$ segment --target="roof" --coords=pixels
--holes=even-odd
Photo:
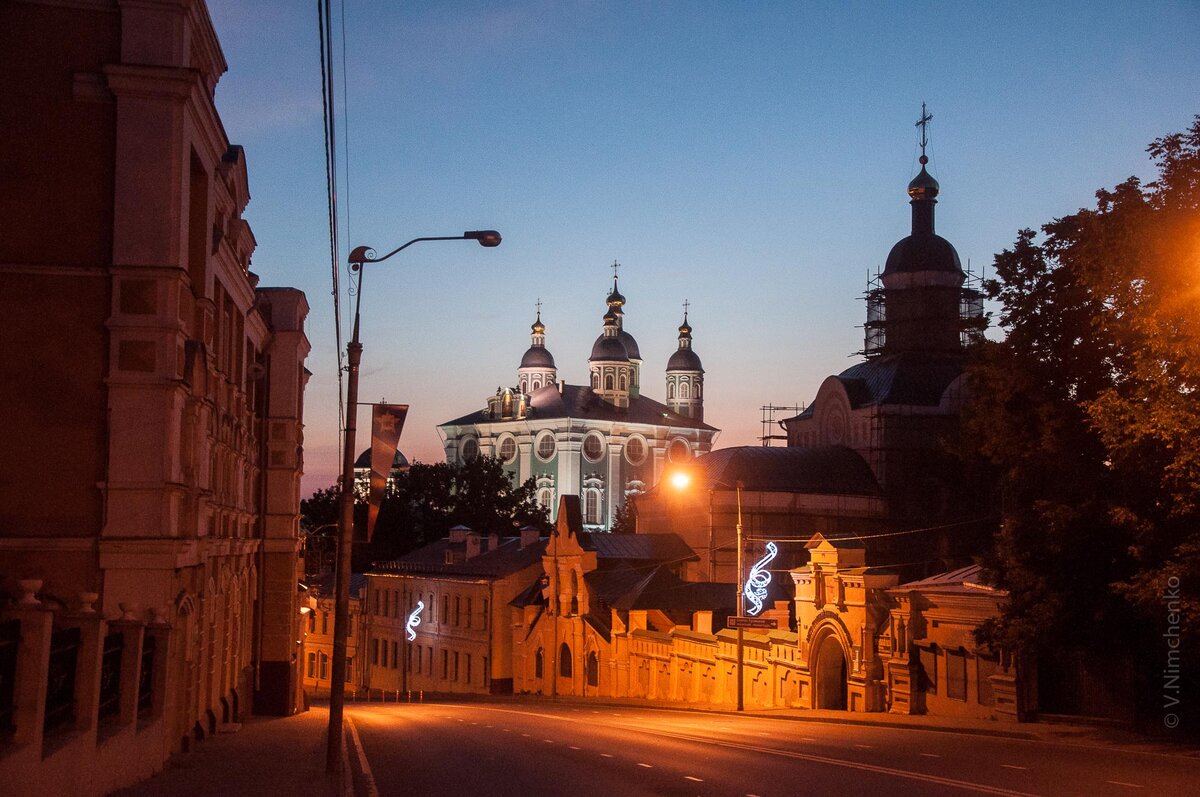
[[[933,233],[914,233],[898,241],[891,249],[885,262],[883,274],[925,272],[932,271],[962,274],[961,261],[953,245],[943,237]]]
[[[700,359],[693,349],[687,348],[681,348],[672,354],[667,363],[666,371],[703,371]]]
[[[605,532],[579,532],[578,536],[581,548],[588,551],[595,551],[598,559],[606,559],[632,561],[682,562],[699,559],[694,551],[677,535],[673,533],[641,534],[616,534]]]
[[[823,542],[835,548],[848,550],[865,549],[865,544],[858,535],[851,533],[838,534],[834,533],[818,533],[813,536],[805,546],[808,551],[818,547]]]
[[[534,345],[529,348],[523,356],[519,368],[526,368],[537,367],[544,368],[555,368],[555,362],[552,355],[544,346]]]
[[[334,595],[335,577],[334,572],[328,572],[301,580],[310,590],[321,596],[330,597]],[[367,585],[367,579],[364,574],[352,573],[350,581],[350,594],[353,596],[361,594]]]
[[[629,362],[629,356],[627,348],[618,337],[603,334],[595,340],[588,361],[602,361]]]
[[[685,582],[665,567],[659,566],[646,575],[612,603],[612,607],[619,610],[653,609],[667,611],[736,610],[736,585],[710,582]]]
[[[897,589],[907,590],[914,589],[944,591],[993,593],[1001,590],[984,582],[981,565],[970,565],[899,585]]]
[[[886,355],[859,363],[847,369],[836,377],[843,385],[853,408],[875,405],[939,406],[946,389],[964,372],[964,357],[959,354],[941,354],[910,351]],[[815,407],[811,405],[796,418],[811,418]]]
[[[693,463],[702,483],[709,489],[732,489],[740,480],[744,490],[828,494],[877,495],[882,492],[868,464],[854,450],[839,446],[788,448],[744,446],[716,450],[696,458]]]
[[[628,356],[631,360],[636,359],[641,359],[639,347],[633,336],[622,327],[618,334],[618,339],[623,345],[626,350]]]
[[[644,396],[630,397],[628,408],[619,408],[603,400],[590,387],[560,383],[541,388],[531,393],[526,420],[565,418],[576,418],[586,420],[619,422],[718,431],[715,427],[672,411],[666,405]],[[480,410],[439,425],[442,427],[492,423],[498,420],[488,416],[485,410]]]
[[[358,469],[369,469],[371,465],[371,448],[366,448],[358,457],[355,461],[354,467]],[[409,462],[406,457],[401,451],[397,449],[392,464],[392,470],[398,470],[409,467]]]
[[[541,561],[546,545],[544,540],[522,548],[519,537],[500,538],[498,547],[489,550],[489,536],[480,535],[481,553],[465,560],[466,542],[451,542],[447,539],[438,540],[414,551],[396,560],[376,563],[370,572],[374,574],[401,574],[461,576],[483,578],[498,578],[515,573]],[[447,563],[446,551],[451,551],[453,562]]]

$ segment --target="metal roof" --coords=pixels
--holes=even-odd
[[[881,490],[869,466],[857,453],[848,448],[838,446],[793,448],[743,446],[716,450],[696,458],[694,464],[702,484],[709,489],[733,489],[740,480],[744,490],[825,494],[879,495]]]

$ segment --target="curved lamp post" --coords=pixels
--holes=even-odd
[[[415,238],[380,257],[368,245],[354,248],[348,258],[351,271],[358,274],[352,337],[347,346],[347,371],[346,422],[340,496],[340,512],[335,580],[335,617],[330,692],[329,724],[327,742],[327,772],[336,773],[340,765],[349,615],[349,591],[353,529],[354,461],[359,373],[362,349],[359,337],[363,271],[366,264],[383,262],[419,241],[475,240],[482,246],[490,248],[500,245],[502,238],[496,230],[474,230],[455,236],[436,236]]]

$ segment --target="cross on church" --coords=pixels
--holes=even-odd
[[[542,304],[540,297],[539,297],[536,303],[537,314],[539,319],[540,319],[540,311]]]
[[[618,272],[620,265],[618,261],[614,260],[614,261],[611,267],[614,273],[614,280],[616,280],[618,276]]]
[[[690,302],[686,299],[683,303],[683,307],[685,311],[685,323],[688,316],[688,311],[690,306]]]
[[[921,147],[922,151],[921,162],[923,164],[927,162],[926,155],[926,149],[928,141],[927,136],[927,130],[929,122],[933,119],[932,114],[927,113],[925,101],[922,104],[922,113],[921,117],[914,125],[921,128]]]

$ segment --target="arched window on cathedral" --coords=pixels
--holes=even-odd
[[[544,676],[544,654],[543,649],[539,647],[535,653],[534,664],[534,677],[540,679]]]
[[[604,382],[605,390],[610,391],[614,389],[614,381],[612,373],[605,375]]]
[[[620,387],[619,389],[623,391],[628,390],[628,385],[627,376],[623,373],[620,378]]]
[[[675,398],[675,385],[673,381],[669,381],[667,387],[667,398],[670,400]]]
[[[600,523],[600,491],[594,488],[585,490],[584,523],[595,525]]]
[[[560,645],[559,656],[559,674],[561,677],[568,678],[572,677],[572,661],[571,652],[569,646],[565,642]]]
[[[689,390],[689,386],[687,382],[680,383],[679,391],[679,395],[680,399],[690,399]]]
[[[594,651],[590,651],[587,657],[586,664],[586,678],[588,686],[594,687],[598,686],[598,654]]]
[[[592,378],[592,389],[599,389],[599,375],[597,372],[593,372],[591,376]]]

